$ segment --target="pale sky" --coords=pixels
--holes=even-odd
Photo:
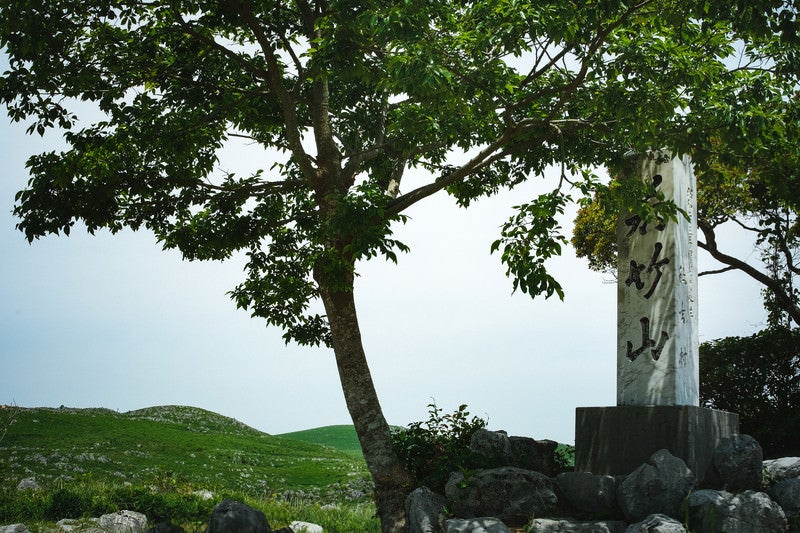
[[[285,346],[278,331],[238,309],[226,294],[243,278],[241,258],[222,263],[186,263],[176,251],[164,252],[148,232],[90,235],[76,229],[69,237],[48,237],[28,245],[11,214],[14,194],[26,184],[25,160],[32,154],[59,148],[59,136],[31,137],[4,115],[0,115],[0,146],[3,169],[0,186],[0,403],[34,406],[104,407],[124,411],[164,404],[190,405],[215,411],[272,434],[349,422],[330,349]],[[427,418],[427,404],[434,400],[449,413],[465,402],[471,413],[488,419],[490,429],[573,444],[575,407],[615,405],[616,397],[616,287],[567,250],[550,268],[567,292],[565,302],[513,295],[498,254],[489,255],[489,248],[515,204],[530,200],[543,181],[538,177],[533,184],[460,210],[448,196],[433,197],[410,209],[410,223],[397,229],[396,236],[413,249],[395,265],[378,260],[361,265],[356,290],[364,343],[387,421],[399,425]],[[700,342],[730,335],[750,335],[765,326],[759,286],[740,273],[699,278]],[[728,249],[755,262],[757,254],[733,232],[719,240],[736,245]],[[259,163],[244,151],[231,154],[227,165],[254,167]],[[715,266],[702,251],[699,270]],[[571,227],[572,211],[561,223]]]

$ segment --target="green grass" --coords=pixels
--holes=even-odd
[[[287,438],[314,444],[323,445],[341,451],[359,459],[363,459],[363,454],[353,425],[333,425],[312,429],[282,434],[279,436]]]
[[[144,511],[152,521],[171,516],[185,525],[206,519],[214,505],[226,496],[248,501],[265,511],[271,523],[302,508],[304,515],[317,517],[316,523],[328,522],[327,531],[377,530],[368,475],[363,458],[349,447],[340,451],[335,442],[324,445],[265,434],[229,418],[197,408],[170,406],[120,413],[104,409],[19,409],[0,444],[0,524],[22,521],[52,520],[61,513],[93,516],[121,508]],[[16,491],[16,485],[21,479],[33,477],[43,487],[41,491]],[[293,515],[292,520],[316,521],[304,516]],[[202,498],[203,490],[214,495],[209,501]]]

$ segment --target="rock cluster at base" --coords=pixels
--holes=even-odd
[[[682,459],[675,457],[666,450],[658,450],[643,464],[627,476],[596,475],[580,472],[553,473],[522,469],[515,465],[452,474],[443,496],[425,488],[416,489],[407,500],[408,533],[474,533],[510,531],[509,527],[524,526],[529,532],[590,533],[755,533],[800,533],[800,457],[763,461],[761,447],[748,435],[735,435],[722,441],[715,452],[711,468],[700,476],[690,470]],[[480,431],[472,450],[484,450],[493,461],[504,457],[509,463],[518,459],[510,452],[512,439],[503,432]],[[703,479],[702,486],[697,486],[697,479]],[[446,510],[455,516],[446,518]],[[541,465],[548,462],[537,459]]]

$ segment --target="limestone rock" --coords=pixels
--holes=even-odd
[[[461,519],[458,518],[454,519],[450,519],[446,521],[446,533],[510,533],[510,529],[501,521],[495,518],[481,518]]]
[[[21,523],[8,525],[0,526],[0,533],[30,533],[30,531],[25,525]]]
[[[595,475],[583,472],[567,472],[557,475],[555,480],[565,501],[574,512],[577,517],[596,518],[607,518],[614,515],[616,504],[616,481],[613,476],[605,475]]]
[[[675,519],[662,514],[654,514],[649,516],[644,520],[630,525],[625,531],[625,533],[686,533],[687,531],[683,524]]]
[[[626,524],[620,521],[605,521],[583,522],[566,519],[535,519],[528,525],[528,530],[532,533],[624,533]]]
[[[264,514],[262,512],[234,500],[225,499],[213,509],[206,532],[207,533],[273,533]]]
[[[505,431],[491,431],[484,429],[479,429],[471,436],[470,449],[475,455],[478,466],[485,468],[496,468],[506,466],[512,466],[528,470],[533,470],[549,476],[554,475],[556,469],[554,453],[558,443],[551,440],[538,440],[528,437],[508,436]]]
[[[732,494],[726,491],[706,490],[700,490],[691,494],[686,503],[690,530],[697,533],[740,533],[763,532],[784,532],[788,526],[784,511],[763,492],[749,491],[739,494]]]
[[[147,517],[143,514],[133,511],[123,510],[118,512],[104,515],[101,516],[98,523],[101,528],[111,533],[143,533],[147,527]]]
[[[553,485],[548,477],[538,472],[511,467],[503,467],[498,469],[477,470],[467,478],[460,472],[452,474],[446,485],[446,495],[456,516],[467,518],[486,516],[496,517],[509,526],[525,525],[532,516],[547,516],[555,508],[557,501]]]
[[[739,434],[723,439],[712,454],[712,464],[706,477],[704,485],[732,492],[739,492],[747,490],[761,490],[762,484],[763,452],[758,442],[752,436]]]
[[[470,442],[470,450],[480,458],[478,460],[481,466],[490,468],[510,465],[512,458],[511,445],[509,437],[505,431],[491,431],[484,429],[478,429],[472,436]]]
[[[673,517],[677,517],[682,503],[694,485],[694,476],[682,459],[674,457],[667,450],[663,449],[654,453],[647,462],[632,472],[617,488],[617,500],[628,522],[638,522],[653,514],[663,514]]]
[[[800,457],[785,457],[777,459],[764,461],[763,466],[766,478],[772,483],[776,483],[786,479],[800,477]]]
[[[22,490],[41,490],[41,486],[38,483],[35,478],[31,477],[32,478],[27,478],[23,479],[17,484],[16,489],[21,491]]]
[[[58,527],[58,532],[76,532],[80,531],[82,533],[106,533],[98,527],[99,519],[97,518],[81,519],[72,519],[68,518],[59,520],[56,524]]]
[[[320,525],[307,522],[299,521],[293,521],[289,527],[294,533],[323,533],[323,529]]]
[[[529,470],[533,470],[549,476],[556,475],[555,451],[558,445],[557,441],[547,440],[537,440],[529,437],[511,436],[509,440],[511,451],[511,463],[508,465]]]
[[[448,504],[447,499],[425,487],[421,487],[414,490],[406,499],[406,512],[408,533],[441,533],[444,529],[444,524],[446,516],[445,509]]]
[[[792,478],[790,479],[784,479],[769,489],[769,494],[772,499],[781,506],[790,524],[794,524],[796,529],[800,529],[800,478]]]

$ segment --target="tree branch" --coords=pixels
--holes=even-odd
[[[255,37],[267,62],[268,69],[267,74],[267,80],[270,88],[277,97],[281,107],[284,118],[284,126],[288,143],[291,151],[306,179],[313,183],[317,181],[318,173],[310,158],[303,148],[295,102],[291,95],[284,87],[280,64],[273,46],[253,12],[251,2],[238,3],[239,13],[247,26]]]
[[[778,281],[745,262],[724,253],[719,250],[712,226],[698,220],[698,228],[703,232],[706,242],[702,242],[698,241],[698,246],[706,251],[716,260],[733,268],[741,271],[748,275],[766,287],[774,295],[777,305],[786,312],[789,316],[796,324],[800,325],[800,309],[795,305],[791,296],[784,289]]]

